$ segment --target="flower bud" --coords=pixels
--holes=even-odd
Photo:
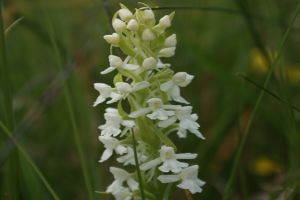
[[[171,21],[169,16],[167,15],[166,15],[160,19],[159,22],[159,26],[165,29],[166,28],[170,27],[171,25]]]
[[[119,10],[118,13],[120,17],[123,21],[127,21],[131,19],[133,15],[131,11],[126,8],[123,8]]]
[[[131,19],[128,23],[127,25],[127,29],[131,30],[132,31],[137,31],[138,30],[138,26],[139,26],[137,21],[135,19]]]
[[[176,34],[172,34],[172,35],[166,38],[164,42],[164,46],[169,47],[175,47],[177,43]]]
[[[153,11],[150,9],[146,10],[144,10],[141,14],[142,20],[146,21],[150,20],[154,20],[155,18]]]
[[[126,95],[132,92],[132,88],[131,85],[125,82],[117,82],[115,85],[117,90],[123,95]]]
[[[125,22],[117,18],[113,20],[112,25],[115,31],[118,32],[122,32],[126,27],[126,26]]]
[[[194,77],[193,75],[190,75],[185,72],[178,72],[173,76],[172,80],[175,84],[181,87],[185,87],[191,82]]]
[[[120,37],[119,36],[117,33],[113,33],[112,35],[105,35],[103,38],[110,44],[114,46],[119,46]]]
[[[177,48],[173,47],[168,47],[170,48],[164,48],[159,51],[159,57],[172,57],[175,53],[175,49]]]
[[[142,65],[145,69],[150,70],[156,68],[157,62],[157,61],[154,57],[150,57],[145,59],[144,60]]]
[[[162,100],[159,98],[152,98],[147,101],[147,102],[149,106],[152,110],[155,110],[161,107],[163,104]]]
[[[150,41],[155,39],[155,36],[153,32],[149,29],[145,29],[142,34],[142,39],[145,41]]]
[[[113,55],[109,55],[109,62],[111,67],[113,67],[117,68],[122,67],[123,63],[122,59],[120,57]]]

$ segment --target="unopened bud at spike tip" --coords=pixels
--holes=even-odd
[[[133,16],[132,12],[129,10],[125,8],[123,8],[119,10],[118,13],[120,17],[123,21],[129,21]]]
[[[171,21],[169,16],[167,15],[166,15],[160,19],[159,22],[160,27],[165,28],[163,29],[170,27],[171,25]]]
[[[142,39],[145,41],[151,41],[155,39],[155,36],[153,32],[149,29],[145,29],[142,34]]]

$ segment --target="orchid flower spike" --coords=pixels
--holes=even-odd
[[[109,66],[101,71],[101,75],[113,74],[112,84],[100,83],[95,83],[94,88],[100,93],[92,106],[115,103],[116,108],[110,107],[105,109],[104,118],[105,122],[98,127],[100,131],[99,140],[104,149],[100,159],[100,163],[113,158],[118,167],[109,167],[114,178],[113,182],[107,187],[106,192],[111,194],[117,200],[139,200],[162,199],[172,194],[165,194],[174,191],[174,187],[189,190],[192,194],[201,192],[205,183],[197,177],[199,166],[191,164],[198,154],[193,153],[180,153],[180,145],[174,144],[170,135],[175,132],[181,138],[186,138],[189,133],[193,134],[201,139],[205,139],[199,129],[198,115],[192,112],[193,108],[190,104],[181,94],[181,90],[190,84],[194,77],[186,72],[175,72],[165,59],[174,56],[176,52],[177,38],[176,33],[170,33],[175,13],[166,14],[158,20],[150,7],[145,4],[133,12],[124,5],[120,4],[121,8],[112,16],[112,26],[115,31],[103,37],[110,47],[108,59]],[[150,188],[166,188],[166,183],[177,183],[168,185],[169,189],[164,192],[160,190],[150,190]]]

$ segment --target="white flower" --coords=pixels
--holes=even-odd
[[[163,28],[164,29],[165,29],[171,26],[171,21],[169,16],[167,15],[166,15],[159,20],[159,26]]]
[[[174,111],[170,110],[164,110],[167,109],[174,109],[178,107],[174,105],[164,105],[161,99],[159,98],[152,98],[147,101],[149,107],[145,108],[138,109],[138,110],[133,112],[128,116],[132,118],[138,118],[136,117],[142,116],[146,114],[148,118],[149,118],[153,120],[159,119],[157,120],[167,120],[169,117],[174,115],[175,114]],[[147,114],[147,113],[149,113],[151,114]]]
[[[147,70],[151,70],[156,68],[158,61],[153,57],[149,57],[145,59],[144,60],[142,64],[143,67]]]
[[[111,98],[111,100],[107,101],[107,104],[113,103],[118,101],[121,99],[125,99],[130,93],[138,91],[146,88],[150,86],[150,84],[146,81],[140,81],[142,82],[134,83],[131,85],[125,82],[118,82],[115,84],[115,88],[110,88],[112,87],[108,85],[103,83],[95,83],[94,86],[95,88],[100,94],[94,103],[93,107],[94,106],[96,106],[101,103],[105,101],[106,101],[107,98]]]
[[[127,26],[127,30],[128,29],[132,31],[137,31],[139,26],[138,22],[134,19],[132,19],[128,22]]]
[[[142,39],[145,41],[151,41],[155,39],[155,36],[153,32],[149,29],[145,29],[142,34]]]
[[[113,89],[109,85],[102,83],[96,83],[95,82],[94,87],[100,94],[97,98],[93,105],[94,107],[101,103],[105,101],[106,99],[111,97],[112,91]]]
[[[125,82],[118,82],[115,84],[117,92],[118,96],[119,94],[119,98],[118,100],[122,98],[125,99],[130,93],[138,91],[146,88],[150,86],[149,82],[145,81],[140,81],[142,82],[134,83],[131,85]]]
[[[118,140],[115,138],[108,136],[99,136],[99,140],[104,144],[105,150],[103,153],[99,162],[103,162],[110,158],[112,155],[114,150],[117,154],[121,155],[127,152],[127,148],[120,144],[119,140]]]
[[[131,165],[136,165],[135,157],[134,156],[134,152],[133,148],[129,147],[127,147],[127,154],[116,159],[119,163],[123,163],[124,166]],[[147,156],[143,153],[140,151],[137,152],[138,156],[138,162],[140,163],[144,162],[147,158]]]
[[[134,121],[130,120],[123,120],[121,116],[119,114],[117,109],[113,108],[108,108],[107,107],[106,112],[104,115],[106,122],[104,125],[100,125],[99,128],[101,131],[101,136],[113,136],[115,137],[121,134],[122,136],[123,135],[131,128],[135,126],[135,125]],[[125,127],[123,131],[120,130],[121,126],[121,125]]]
[[[164,44],[165,47],[175,47],[177,43],[176,34],[173,34],[171,35],[165,39]]]
[[[132,12],[126,8],[123,8],[119,10],[118,13],[120,17],[123,21],[127,21],[131,19],[133,16]]]
[[[132,57],[128,56],[124,61],[124,63],[120,57],[113,55],[109,55],[109,60],[110,66],[100,73],[103,74],[107,74],[115,70],[116,69],[121,68],[119,69],[123,68],[127,70],[135,70],[140,67],[139,66],[135,64],[129,64],[127,63],[130,59]]]
[[[161,57],[172,57],[175,53],[176,48],[174,47],[167,47],[169,48],[164,48],[159,51],[158,56]]]
[[[112,25],[115,31],[118,32],[122,32],[126,27],[126,23],[123,21],[117,18],[115,18],[112,23]]]
[[[186,87],[192,80],[194,76],[190,75],[185,72],[178,72],[173,76],[171,80],[164,83],[160,86],[160,89],[168,94],[169,99],[181,103],[190,104],[184,98],[180,96],[180,87]]]
[[[106,191],[106,192],[113,193],[113,194],[119,190],[123,187],[124,182],[128,183],[127,184],[131,190],[132,191],[134,191],[138,189],[138,185],[140,185],[133,179],[131,174],[130,174],[126,171],[120,168],[112,167],[110,167],[110,171],[113,175],[115,180],[113,182],[111,185],[109,185]]]
[[[164,128],[169,126],[179,120],[179,126],[178,131],[177,133],[179,137],[184,138],[186,137],[187,133],[187,131],[189,131],[194,134],[198,137],[202,139],[206,139],[205,138],[198,129],[199,129],[200,125],[196,122],[198,119],[198,118],[197,114],[192,114],[192,107],[190,106],[186,106],[184,107],[178,107],[175,111],[175,115],[171,117],[167,120],[159,122],[158,126]]]
[[[118,34],[116,33],[111,34],[113,35],[106,35],[103,37],[106,41],[107,42],[112,45],[115,46],[119,46],[120,38]]]
[[[165,146],[165,145],[161,147],[160,152],[160,157],[145,163],[140,166],[141,170],[145,171],[157,166],[162,163],[163,163],[159,168],[159,170],[166,173],[172,171],[170,172],[176,173],[180,172],[182,169],[188,167],[188,164],[186,163],[177,161],[177,159],[193,159],[197,157],[197,154],[187,153],[175,154],[174,149],[171,147]]]
[[[205,182],[204,182],[198,178],[198,171],[199,167],[198,165],[194,165],[187,168],[183,169],[181,173],[177,175],[162,175],[157,178],[163,183],[169,183],[176,182],[180,180],[181,180],[181,183],[177,185],[180,188],[189,190],[192,194],[199,193],[203,192],[201,187],[204,186]]]
[[[112,195],[114,196],[115,200],[131,200],[132,198],[132,194],[129,190],[128,188],[121,186],[119,186],[117,191],[113,192]]]

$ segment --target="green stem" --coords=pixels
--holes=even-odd
[[[138,159],[136,144],[135,133],[132,131],[131,130],[133,142],[134,157],[136,166],[136,168],[139,181],[139,186],[142,200],[145,200],[145,196],[143,186],[143,182],[142,178],[139,164]]]
[[[258,110],[260,104],[265,93],[265,91],[261,90],[259,95],[255,103],[255,105],[250,117],[243,136],[240,143],[239,144],[236,155],[235,156],[233,166],[231,170],[229,178],[225,188],[223,199],[224,200],[228,200],[230,197],[231,191],[235,178],[239,162],[247,139],[249,134],[250,128],[253,122],[255,116]],[[264,82],[264,88],[267,88],[269,82],[274,70],[278,63],[279,59],[281,55],[288,36],[296,18],[297,17],[300,10],[300,1],[299,1],[292,19],[291,20],[289,25],[288,28],[284,34],[283,39],[282,39],[278,50],[278,54],[275,59],[273,63],[271,65],[271,69],[270,69]]]
[[[1,127],[3,131],[10,140],[14,143],[21,154],[24,158],[29,164],[33,169],[39,177],[52,196],[54,200],[59,200],[59,198],[58,196],[51,186],[48,182],[44,175],[43,174],[38,168],[35,164],[33,160],[31,159],[29,155],[26,151],[17,141],[12,135],[10,131],[8,129],[3,123],[4,122],[0,121],[0,127]]]

